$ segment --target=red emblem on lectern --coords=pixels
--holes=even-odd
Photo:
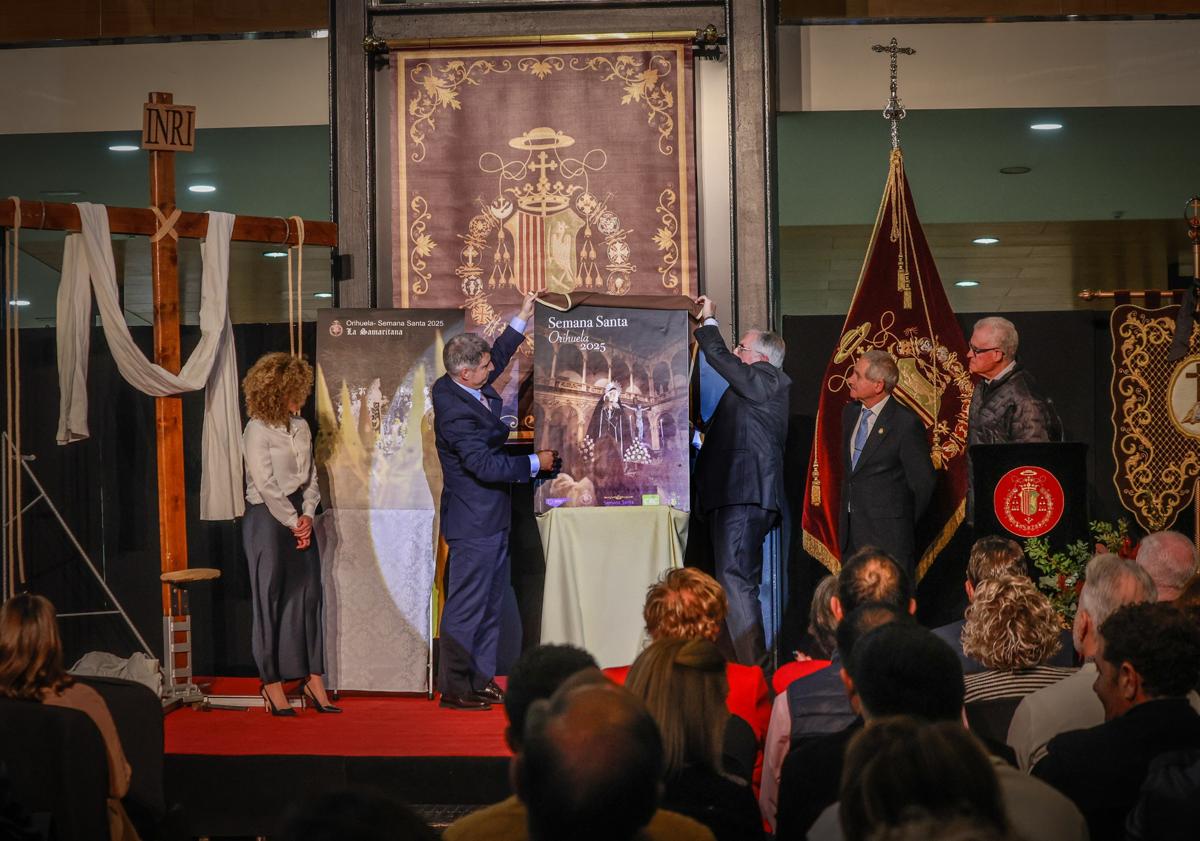
[[[1061,519],[1065,501],[1065,497],[1061,484],[1053,474],[1042,468],[1034,466],[1022,466],[1009,471],[999,481],[994,492],[994,508],[998,521],[1013,534],[1025,538],[1039,537],[1051,531]]]

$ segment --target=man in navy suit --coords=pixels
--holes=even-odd
[[[481,336],[466,332],[450,339],[442,350],[446,373],[432,385],[436,445],[442,469],[441,531],[449,546],[447,598],[441,618],[438,687],[442,694],[441,706],[478,711],[504,699],[494,679],[502,597],[509,580],[508,542],[511,516],[511,483],[526,481],[553,468],[558,453],[546,450],[525,457],[504,452],[510,429],[500,418],[502,400],[492,385],[524,340],[524,328],[532,315],[538,292],[526,294],[521,310],[490,348]]]
[[[891,554],[911,577],[915,572],[915,524],[929,504],[936,482],[924,425],[914,412],[891,397],[899,378],[898,364],[888,352],[871,349],[860,356],[846,382],[854,401],[844,408],[842,418],[842,441],[846,460],[843,474],[839,530],[843,558],[866,546],[876,546]]]

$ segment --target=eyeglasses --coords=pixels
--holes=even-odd
[[[992,351],[1001,350],[999,347],[983,348],[978,348],[973,345],[969,345],[969,352],[974,355],[978,356]]]

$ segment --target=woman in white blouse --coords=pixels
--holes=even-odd
[[[249,565],[253,613],[252,648],[262,682],[262,696],[273,716],[295,716],[283,689],[283,681],[300,679],[302,691],[318,712],[332,713],[342,711],[330,703],[321,675],[324,670],[320,558],[312,533],[314,515],[320,496],[309,425],[297,415],[313,387],[313,370],[306,360],[286,353],[270,353],[260,358],[245,376],[243,387],[249,419],[243,434],[247,507],[243,528],[243,542]]]

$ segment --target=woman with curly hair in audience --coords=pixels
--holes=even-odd
[[[301,690],[319,713],[342,712],[330,703],[322,679],[324,667],[320,557],[313,536],[313,517],[321,498],[308,423],[297,415],[313,389],[313,368],[301,357],[279,352],[264,355],[251,367],[243,382],[248,422],[243,433],[247,506],[243,526],[243,543],[249,566],[252,603],[252,651],[262,682],[261,695],[273,716],[296,716],[284,693],[283,680],[301,679]]]
[[[684,814],[710,827],[718,841],[759,841],[763,836],[761,817],[753,791],[744,779],[731,775],[722,754],[727,727],[744,723],[729,713],[724,702],[728,691],[725,659],[714,643],[704,639],[664,639],[654,642],[638,656],[631,668],[625,686],[645,702],[662,736],[664,759],[664,789],[660,807]]]
[[[728,606],[725,591],[715,579],[696,568],[686,567],[669,570],[648,589],[643,611],[646,635],[650,643],[662,639],[703,639],[715,642],[720,636]],[[757,790],[761,775],[762,748],[770,718],[771,704],[770,692],[762,669],[758,666],[727,661],[725,667],[729,690],[725,700],[728,711],[743,720],[753,733],[755,759],[752,783]],[[605,668],[605,674],[617,683],[624,683],[630,667]]]
[[[985,671],[965,675],[965,707],[971,729],[993,749],[1002,751],[1012,717],[1021,698],[1072,675],[1076,670],[1070,667],[1049,665],[1062,646],[1060,620],[1048,599],[1028,577],[1003,575],[980,583],[966,611],[961,637],[963,654],[984,665]]]
[[[110,835],[113,841],[130,841],[139,837],[120,802],[129,790],[132,771],[124,753],[115,724],[105,701],[94,689],[76,681],[64,670],[61,639],[53,605],[44,597],[27,593],[16,595],[0,606],[0,697],[80,710],[91,718],[103,738],[109,769],[108,815]]]

